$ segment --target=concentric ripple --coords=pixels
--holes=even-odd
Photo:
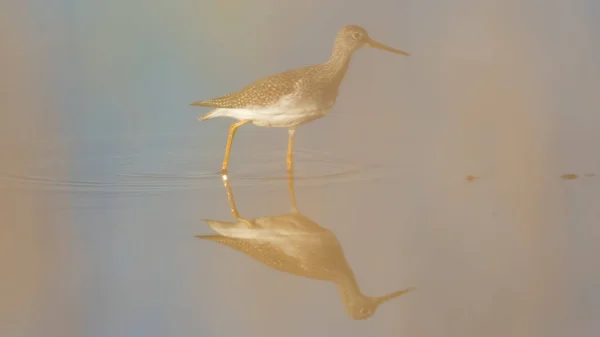
[[[219,169],[221,162],[220,153],[203,153],[190,156],[190,150],[172,153],[153,153],[148,155],[122,156],[114,156],[109,159],[97,158],[85,158],[85,165],[74,160],[64,172],[82,172],[78,175],[64,173],[60,176],[49,173],[45,175],[38,171],[34,174],[21,174],[8,173],[0,174],[0,188],[12,188],[59,191],[63,192],[133,194],[169,191],[198,190],[218,186],[215,182],[220,181],[221,175]],[[310,185],[320,186],[335,183],[345,183],[377,179],[383,175],[377,166],[359,165],[336,157],[328,153],[297,149],[294,154],[294,178],[297,186]],[[284,152],[267,150],[256,156],[240,153],[232,157],[228,174],[232,185],[246,185],[273,184],[288,179]],[[93,170],[103,174],[92,174],[88,168],[94,166],[94,162],[103,163],[104,167]],[[108,162],[108,173],[102,171]]]

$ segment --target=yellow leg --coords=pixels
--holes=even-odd
[[[293,146],[295,130],[296,129],[290,129],[288,130],[289,134],[288,144],[287,157],[286,159],[288,172],[289,171],[291,171],[293,167]]]
[[[239,127],[251,121],[249,120],[243,120],[238,122],[231,125],[229,131],[227,143],[225,153],[224,159],[222,165],[222,173],[226,173],[228,165],[231,148],[234,136],[237,129]]]
[[[288,184],[290,197],[291,203],[291,211],[294,212],[298,212],[296,202],[295,192],[294,183],[293,168],[292,170],[288,170]]]
[[[233,191],[232,193],[229,183],[227,174],[223,174],[222,177],[223,182],[226,189],[228,199],[230,206],[230,208],[233,218],[238,221],[243,222],[249,227],[252,227],[252,223],[248,220],[239,216],[239,215],[233,196]]]

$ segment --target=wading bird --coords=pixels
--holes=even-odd
[[[297,127],[326,115],[333,107],[337,98],[340,85],[348,69],[352,55],[357,50],[366,46],[380,49],[403,55],[410,55],[405,52],[385,45],[372,39],[364,28],[354,25],[348,25],[340,29],[335,40],[332,53],[328,61],[324,63],[291,70],[261,79],[240,90],[221,97],[194,102],[190,105],[215,108],[198,119],[206,120],[218,117],[228,117],[238,120],[230,126],[221,173],[226,173],[232,144],[237,128],[247,123],[252,123],[257,126],[287,128],[289,132],[287,156],[287,168],[291,171],[294,134]]]

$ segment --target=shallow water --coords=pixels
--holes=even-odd
[[[600,133],[597,21],[590,17],[596,2],[560,3],[500,1],[485,5],[475,1],[413,3],[401,10],[395,2],[351,2],[339,0],[319,5],[320,12],[300,4],[179,2],[174,5],[130,1],[33,3],[31,9],[16,0],[0,24],[6,47],[0,128],[0,337],[285,336],[486,336],[593,337],[600,333],[599,253]],[[414,286],[416,290],[381,305],[369,320],[357,321],[350,318],[334,284],[278,271],[233,249],[194,237],[216,233],[203,219],[234,221],[225,187],[219,171],[230,120],[197,121],[205,110],[187,105],[195,100],[220,95],[266,74],[322,60],[330,49],[330,39],[317,37],[345,25],[352,17],[360,19],[375,38],[411,53],[409,59],[365,49],[355,56],[335,107],[328,116],[300,128],[296,134],[294,185],[298,211],[335,235],[364,295],[377,296]],[[292,205],[285,162],[287,131],[249,126],[240,127],[232,151],[228,180],[240,216],[249,219],[290,213]],[[290,236],[292,251],[301,251],[302,243]],[[198,19],[197,12],[224,16]],[[285,23],[272,14],[285,14]]]
[[[423,157],[423,167],[339,157],[321,150],[304,148],[301,135],[310,133],[309,127],[299,134],[295,160],[295,185],[298,208],[306,216],[335,234],[364,295],[379,296],[415,285],[418,290],[381,305],[373,317],[360,323],[349,318],[334,284],[279,272],[227,247],[199,240],[193,236],[215,234],[201,218],[233,221],[219,169],[224,125],[204,124],[197,128],[223,129],[212,144],[204,146],[200,157],[183,136],[173,151],[148,150],[147,154],[106,153],[99,159],[91,150],[84,156],[69,159],[75,180],[51,175],[52,167],[59,167],[64,160],[49,159],[32,174],[2,173],[2,191],[38,199],[28,212],[53,215],[30,224],[44,236],[20,236],[38,243],[29,250],[14,246],[13,251],[45,256],[43,265],[51,261],[38,302],[25,331],[36,331],[40,327],[55,324],[54,314],[78,336],[117,336],[258,335],[361,335],[368,334],[435,335],[450,331],[454,334],[522,335],[523,331],[546,331],[549,319],[565,322],[572,309],[597,303],[593,296],[578,300],[597,279],[591,270],[588,278],[570,278],[588,268],[572,253],[591,257],[595,218],[593,205],[600,186],[593,175],[565,181],[559,172],[547,168],[520,178],[517,171],[498,163],[496,173],[481,171],[474,180],[460,165],[437,166],[435,156]],[[250,218],[283,214],[291,211],[283,143],[281,148],[257,147],[249,153],[238,150],[255,140],[246,135],[234,150],[228,179],[241,217]],[[283,135],[256,128],[261,136],[277,141]],[[398,145],[385,143],[377,149],[381,153],[392,152]],[[553,193],[539,196],[532,186]],[[102,175],[90,169],[101,163]]]

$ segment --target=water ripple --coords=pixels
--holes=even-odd
[[[0,188],[12,188],[44,190],[78,193],[97,193],[134,194],[169,191],[199,190],[217,186],[221,175],[219,171],[220,159],[216,153],[192,156],[187,152],[113,157],[110,168],[114,168],[115,174],[107,177],[92,174],[85,170],[82,179],[66,179],[56,176],[39,174],[23,175],[7,173],[0,174]],[[297,149],[295,153],[295,181],[298,186],[306,185],[319,186],[335,183],[347,183],[355,181],[373,180],[382,177],[381,167],[370,165],[362,165],[338,158],[328,153]],[[258,156],[250,157],[238,154],[231,164],[229,174],[232,178],[232,185],[252,185],[276,183],[287,178],[284,156],[274,151],[267,151]],[[72,164],[77,166],[77,161]],[[102,161],[92,157],[96,161]]]

